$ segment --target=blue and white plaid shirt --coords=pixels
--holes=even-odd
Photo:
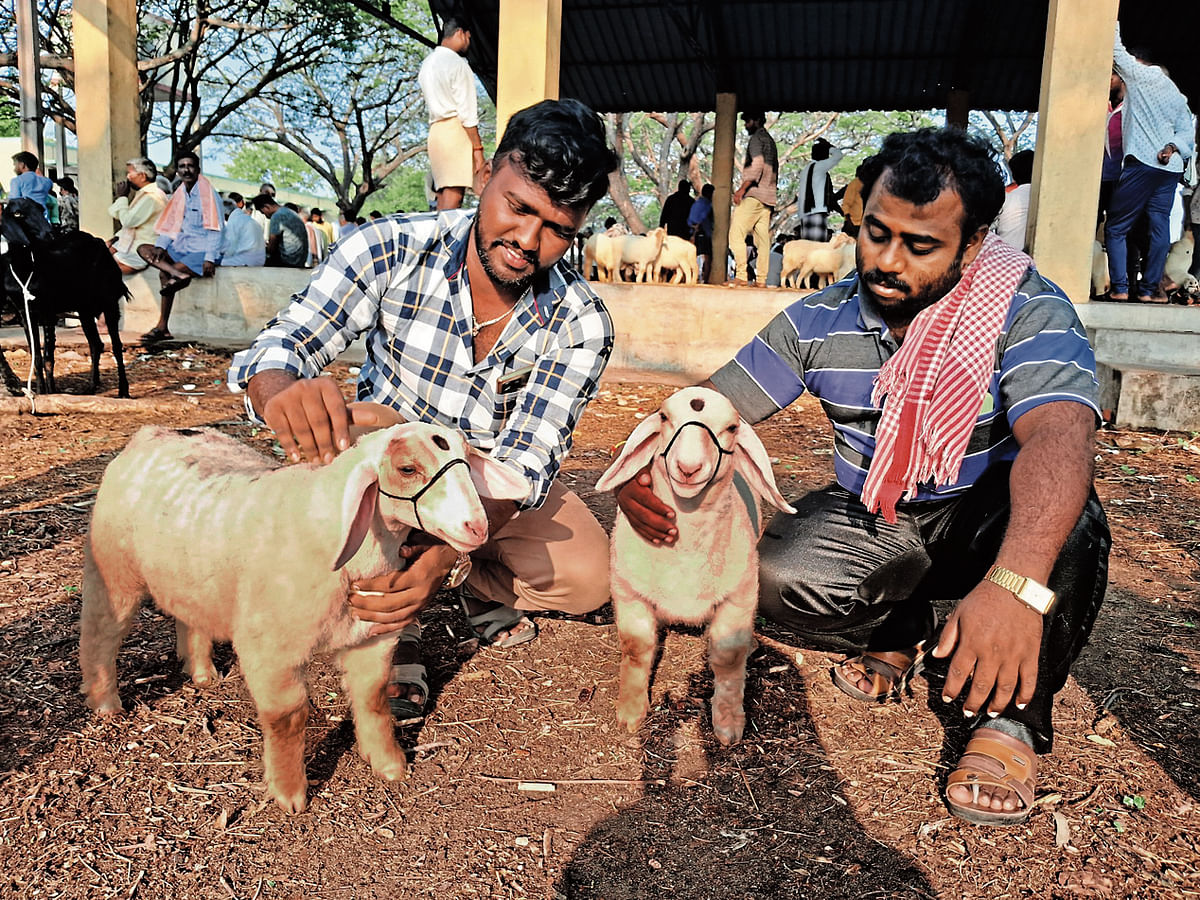
[[[594,397],[613,346],[613,329],[610,315],[579,274],[561,262],[542,274],[521,298],[491,352],[478,365],[474,361],[471,330],[472,307],[465,263],[474,213],[450,212],[385,217],[358,229],[339,242],[302,292],[266,326],[250,347],[234,356],[227,380],[232,391],[243,391],[253,374],[278,368],[303,377],[315,377],[362,332],[367,332],[367,357],[358,380],[357,398],[391,405],[407,420],[436,423],[459,430],[472,445],[524,473],[533,486],[522,506],[540,506],[571,444],[574,427],[587,402]],[[497,381],[524,369],[530,373],[501,393]]]

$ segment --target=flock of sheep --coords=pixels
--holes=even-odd
[[[630,281],[638,283],[654,283],[665,280],[672,284],[695,284],[698,280],[697,250],[694,244],[680,237],[667,235],[665,228],[659,227],[643,235],[610,236],[603,232],[594,234],[584,243],[582,268],[585,277],[601,282]],[[854,238],[839,233],[831,241],[793,240],[784,244],[781,283],[788,288],[803,288],[811,275],[819,276],[821,288],[846,276],[854,269],[856,245]]]

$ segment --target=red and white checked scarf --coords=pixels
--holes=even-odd
[[[876,448],[860,497],[870,513],[878,510],[887,522],[896,523],[896,503],[915,495],[919,483],[951,484],[956,480],[994,367],[994,349],[1015,291],[1033,260],[989,232],[979,253],[950,293],[914,317],[901,348],[880,368],[871,398],[877,406],[887,397],[876,433]]]

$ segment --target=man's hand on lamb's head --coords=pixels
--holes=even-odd
[[[614,492],[618,504],[635,530],[642,538],[655,545],[673,545],[679,534],[674,524],[675,511],[655,495],[651,487],[650,465],[648,465],[632,479],[624,484]]]

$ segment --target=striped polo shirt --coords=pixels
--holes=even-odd
[[[782,311],[711,378],[716,387],[731,400],[747,422],[756,423],[787,407],[807,390],[819,399],[834,428],[835,470],[838,483],[853,494],[860,494],[873,453],[881,409],[871,402],[871,393],[879,367],[899,349],[870,298],[860,298],[856,274],[823,291],[803,298]],[[1099,414],[1094,355],[1073,305],[1061,290],[1031,267],[1015,291],[996,348],[994,369],[957,481],[947,485],[920,484],[914,502],[943,498],[966,491],[992,464],[1013,459],[1019,450],[1011,427],[1023,414],[1043,404],[1058,401],[1079,402]]]

